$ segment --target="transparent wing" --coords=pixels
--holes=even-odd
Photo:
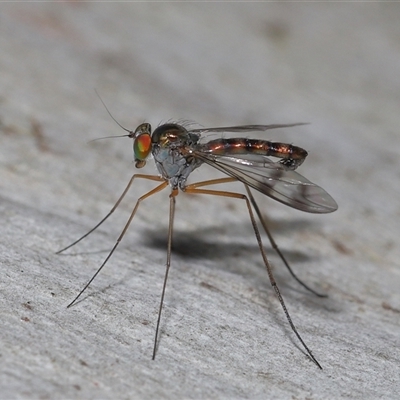
[[[191,133],[200,134],[212,133],[214,132],[218,133],[225,132],[230,132],[234,133],[238,132],[263,131],[280,128],[284,128],[297,126],[301,125],[305,125],[308,123],[295,123],[291,124],[283,124],[261,125],[247,125],[239,126],[225,127],[207,128],[203,128],[193,129],[187,130]]]
[[[222,156],[204,153],[200,150],[194,152],[194,156],[213,167],[276,200],[291,207],[310,213],[329,213],[335,211],[338,207],[334,199],[323,189],[310,181],[295,171],[287,169],[284,165],[277,163],[262,155],[249,154],[234,156]]]

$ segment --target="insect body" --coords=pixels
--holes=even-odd
[[[172,230],[175,208],[175,199],[180,190],[190,194],[204,194],[241,199],[245,201],[257,241],[269,278],[288,321],[293,331],[314,363],[321,368],[319,363],[301,337],[292,321],[279,289],[273,276],[271,267],[264,251],[260,233],[254,215],[254,209],[272,245],[294,278],[302,285],[316,295],[323,297],[299,280],[292,270],[273,239],[250,190],[252,188],[288,206],[311,213],[329,213],[337,210],[337,204],[325,190],[311,182],[294,170],[305,161],[307,153],[304,149],[289,144],[244,138],[220,138],[207,141],[205,135],[211,133],[240,133],[290,127],[302,124],[270,125],[253,125],[200,129],[187,129],[183,125],[171,123],[160,125],[151,133],[151,124],[143,123],[137,127],[135,131],[129,131],[127,136],[133,139],[135,166],[142,169],[151,153],[160,175],[151,175],[135,174],[110,212],[91,230],[75,242],[58,252],[62,252],[76,244],[100,226],[117,208],[135,179],[146,179],[159,182],[159,185],[139,198],[123,230],[109,254],[98,270],[68,307],[72,306],[94,279],[107,262],[124,236],[141,202],[152,195],[170,186],[170,206],[166,269],[159,310],[153,350],[153,359],[155,359],[161,315],[171,260]],[[207,164],[224,173],[227,177],[188,184],[187,180],[192,171],[203,164]],[[247,194],[218,190],[207,188],[211,185],[239,181],[244,184]],[[277,157],[280,161],[274,162],[268,157]]]

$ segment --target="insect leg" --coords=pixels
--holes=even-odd
[[[185,188],[185,193],[196,194],[205,194],[226,197],[241,199],[245,201],[247,206],[250,218],[257,241],[264,263],[266,267],[269,279],[272,286],[284,312],[287,320],[292,330],[302,345],[313,362],[322,370],[321,366],[301,337],[296,328],[291,318],[285,303],[273,275],[271,266],[265,253],[262,242],[260,233],[252,210],[250,201],[246,195],[239,193],[216,190],[204,189],[199,189],[199,186],[205,186],[205,182],[200,182],[189,185]],[[234,181],[234,178],[222,178],[214,180],[207,181],[207,185],[217,184],[221,183]]]
[[[257,215],[262,225],[264,230],[267,235],[272,247],[277,253],[292,276],[296,281],[306,289],[315,295],[319,297],[329,297],[325,294],[322,294],[317,292],[311,288],[301,280],[297,276],[292,269],[283,254],[280,250],[275,241],[266,224],[265,220],[262,215],[258,206],[248,186],[244,185],[248,194],[248,196]]]
[[[171,263],[171,252],[172,242],[173,226],[175,210],[175,198],[178,194],[178,189],[174,189],[171,191],[170,198],[169,223],[168,232],[167,257],[166,268],[162,290],[157,322],[154,343],[152,359],[154,360],[156,355],[157,345],[161,316],[163,305],[169,271]]]
[[[128,184],[119,198],[108,214],[94,227],[89,231],[77,240],[72,243],[66,247],[56,252],[57,255],[72,247],[78,243],[89,235],[98,228],[101,224],[107,220],[110,215],[114,212],[119,205],[122,200],[125,196],[132,184],[135,178],[146,179],[156,181],[164,181],[164,179],[158,176],[138,174],[133,175]]]
[[[143,200],[164,189],[168,185],[168,181],[163,180],[163,182],[159,185],[150,191],[143,195],[138,199],[132,212],[120,235],[117,240],[113,247],[104,261],[101,265],[96,272],[84,287],[74,299],[67,307],[68,308],[72,306],[79,298],[92,282],[100,272],[112,255],[116,249],[129,227],[133,219],[140,204]],[[132,181],[135,176],[130,180]]]
[[[272,247],[277,253],[292,276],[296,281],[306,289],[315,295],[322,298],[329,297],[325,294],[319,293],[310,287],[302,281],[298,277],[294,272],[287,261],[283,254],[280,250],[275,241],[269,229],[268,228],[264,218],[263,218],[259,208],[248,186],[244,185],[248,194],[248,198],[249,198],[256,213],[262,225],[264,230],[267,235]],[[196,188],[217,184],[233,182],[238,180],[235,178],[221,178],[217,179],[199,182],[194,184]],[[192,186],[191,184],[187,187]]]

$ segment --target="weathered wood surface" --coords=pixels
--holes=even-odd
[[[1,269],[0,390],[2,398],[372,398],[393,398],[400,392],[400,279],[399,252],[400,50],[399,4],[179,3],[70,3],[0,4],[0,255]],[[319,371],[300,350],[269,285],[243,203],[223,198],[178,196],[173,259],[162,322],[162,331],[156,361],[150,359],[165,263],[168,193],[164,192],[144,203],[118,251],[80,302],[70,310],[65,308],[106,256],[127,219],[135,198],[152,186],[140,181],[112,220],[63,257],[53,254],[87,231],[107,213],[135,170],[128,138],[87,143],[91,139],[121,133],[93,92],[96,88],[119,122],[131,129],[145,120],[155,125],[170,119],[193,120],[205,126],[306,122],[312,124],[267,134],[269,139],[291,142],[307,149],[311,153],[299,172],[326,189],[339,203],[337,213],[319,217],[292,210],[266,198],[256,197],[271,221],[276,240],[303,281],[330,296],[326,299],[314,298],[295,283],[266,244],[281,289],[296,326],[325,369]],[[192,174],[195,181],[216,176],[207,166]],[[145,171],[155,173],[151,162]]]

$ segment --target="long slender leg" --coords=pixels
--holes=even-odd
[[[270,282],[276,294],[291,328],[313,362],[321,369],[322,368],[298,332],[291,318],[285,303],[273,275],[271,266],[264,251],[260,233],[256,223],[250,202],[246,195],[239,193],[206,189],[199,189],[198,186],[204,186],[204,182],[200,182],[189,185],[185,188],[185,193],[196,194],[205,194],[241,199],[245,201],[247,206],[252,225],[263,260],[266,267]],[[221,178],[214,181],[208,181],[210,185],[216,183],[221,183]],[[229,178],[225,178],[230,182]]]
[[[301,280],[294,272],[287,261],[283,254],[280,250],[272,236],[270,232],[255,200],[248,186],[244,185],[248,194],[248,196],[257,215],[262,225],[264,230],[267,235],[272,247],[277,253],[292,276],[296,281],[306,289],[315,295],[319,297],[327,297],[327,294],[322,294],[317,292],[311,288]]]
[[[72,243],[66,247],[56,252],[57,255],[72,247],[78,243],[89,235],[98,228],[101,224],[107,220],[110,215],[114,212],[121,202],[125,196],[131,186],[133,182],[136,178],[151,180],[156,181],[164,181],[164,179],[158,176],[154,175],[134,174],[128,183],[122,194],[114,205],[110,211],[98,224],[85,234],[77,240]]]
[[[171,250],[172,244],[173,226],[175,210],[175,198],[178,193],[178,189],[173,189],[170,195],[169,225],[168,232],[167,257],[166,268],[163,285],[162,292],[159,309],[157,322],[155,335],[153,353],[152,358],[154,361],[156,355],[158,336],[161,316],[165,294],[168,275],[171,263]]]
[[[322,298],[324,297],[328,297],[327,295],[319,293],[312,289],[299,278],[292,269],[281,251],[274,240],[272,235],[269,230],[256,202],[248,186],[244,185],[248,194],[248,196],[261,223],[265,232],[267,235],[272,247],[276,252],[294,279],[301,285],[306,289],[315,295]],[[235,178],[222,178],[218,179],[210,180],[198,182],[188,186],[196,188],[218,184],[233,182],[238,180]]]
[[[156,193],[164,189],[168,185],[168,181],[163,181],[162,183],[150,191],[140,197],[139,197],[131,214],[120,235],[117,240],[112,249],[102,264],[96,272],[84,287],[74,299],[67,307],[68,308],[72,306],[89,286],[96,277],[100,272],[112,255],[116,249],[129,227],[132,221],[141,202],[142,201]],[[133,180],[134,176],[132,179]]]

